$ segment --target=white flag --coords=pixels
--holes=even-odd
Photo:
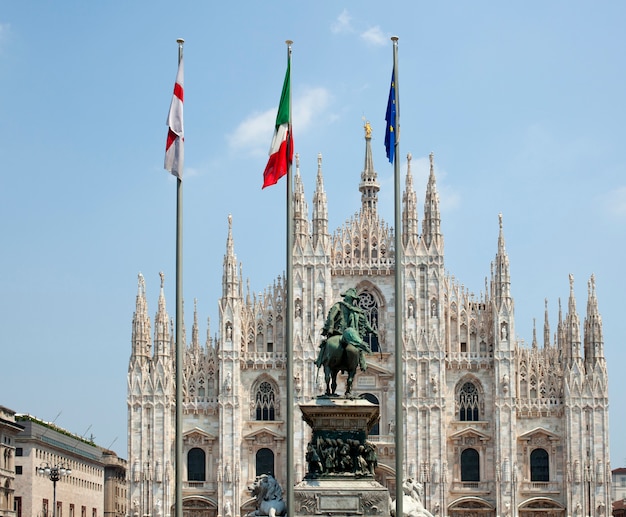
[[[183,61],[181,57],[179,65],[171,103],[167,120],[168,130],[164,168],[182,180],[183,165],[184,163],[184,137],[183,114],[184,84],[183,78],[184,72]]]

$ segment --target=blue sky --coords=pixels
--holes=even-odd
[[[518,337],[530,344],[534,317],[541,337],[546,297],[553,333],[556,328],[559,297],[566,307],[570,273],[574,275],[579,314],[584,321],[589,276],[595,274],[609,368],[612,467],[626,466],[626,444],[620,434],[626,414],[625,380],[619,369],[626,359],[623,313],[626,202],[624,25],[626,6],[623,2],[535,1],[514,4],[506,2],[285,2],[33,1],[4,3],[0,18],[0,155],[2,164],[0,281],[1,347],[0,404],[51,421],[126,456],[126,378],[138,272],[146,277],[150,315],[156,313],[160,271],[165,271],[168,311],[174,316],[175,179],[162,169],[166,131],[165,120],[176,73],[177,37],[185,37],[184,293],[189,331],[195,297],[201,322],[210,316],[215,334],[228,215],[232,214],[236,253],[253,292],[263,291],[284,269],[284,184],[260,191],[286,64],[286,39],[294,39],[292,69],[293,120],[296,145],[309,204],[314,188],[318,153],[322,153],[331,229],[339,226],[359,208],[358,184],[363,164],[363,117],[372,123],[375,165],[381,182],[380,209],[386,221],[393,223],[393,170],[384,157],[384,119],[392,62],[391,35],[399,35],[401,154],[411,153],[420,209],[426,183],[428,153],[434,152],[441,204],[447,270],[475,294],[480,293],[496,252],[499,212],[502,216],[510,262]]]

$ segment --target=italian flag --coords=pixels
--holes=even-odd
[[[263,175],[263,188],[276,184],[281,177],[287,174],[289,165],[291,164],[293,155],[293,145],[291,131],[290,102],[290,60],[288,60],[288,64],[280,100],[275,126],[275,130],[269,153],[269,159]]]

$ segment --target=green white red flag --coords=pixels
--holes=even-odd
[[[182,180],[182,176],[184,160],[184,128],[183,124],[184,70],[182,56],[179,62],[178,70],[171,103],[167,119],[168,131],[165,157],[164,168]]]
[[[278,110],[275,126],[275,130],[269,153],[269,159],[263,175],[263,188],[276,184],[281,177],[287,174],[290,163],[291,165],[293,154],[293,144],[291,130],[290,103],[290,59],[289,59]]]

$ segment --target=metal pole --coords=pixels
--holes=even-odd
[[[53,502],[52,517],[56,517],[56,478],[54,478],[52,479],[53,483]]]
[[[295,462],[294,453],[294,386],[293,363],[293,322],[294,310],[292,268],[293,270],[293,219],[291,162],[288,161],[286,188],[287,204],[286,217],[286,309],[286,349],[287,365],[286,369],[287,383],[287,417],[286,421],[287,445],[287,484],[286,491],[287,515],[291,517],[294,513],[294,466]],[[289,148],[292,144],[291,105],[291,87],[289,87],[289,96],[288,153],[290,153]],[[289,69],[291,74],[291,46],[294,42],[286,39]]]
[[[175,405],[176,409],[175,438],[175,517],[182,517],[182,477],[183,471],[182,467],[183,449],[183,409],[182,392],[183,360],[182,325],[183,311],[182,278],[182,207],[183,203],[182,192],[182,170],[177,178],[176,240],[176,360],[176,382]],[[177,39],[178,47],[178,65],[183,60],[183,49],[184,39]]]
[[[399,77],[398,70],[398,37],[394,35],[391,39],[393,43],[393,68],[394,72],[396,112],[394,126],[395,133],[394,166],[394,221],[395,229],[394,233],[395,261],[395,394],[396,429],[395,434],[396,504],[396,516],[403,516],[402,500],[403,496],[402,486],[403,478],[404,440],[403,395],[403,316],[404,300],[402,284],[403,250],[401,235],[401,208],[399,149],[400,133]]]

